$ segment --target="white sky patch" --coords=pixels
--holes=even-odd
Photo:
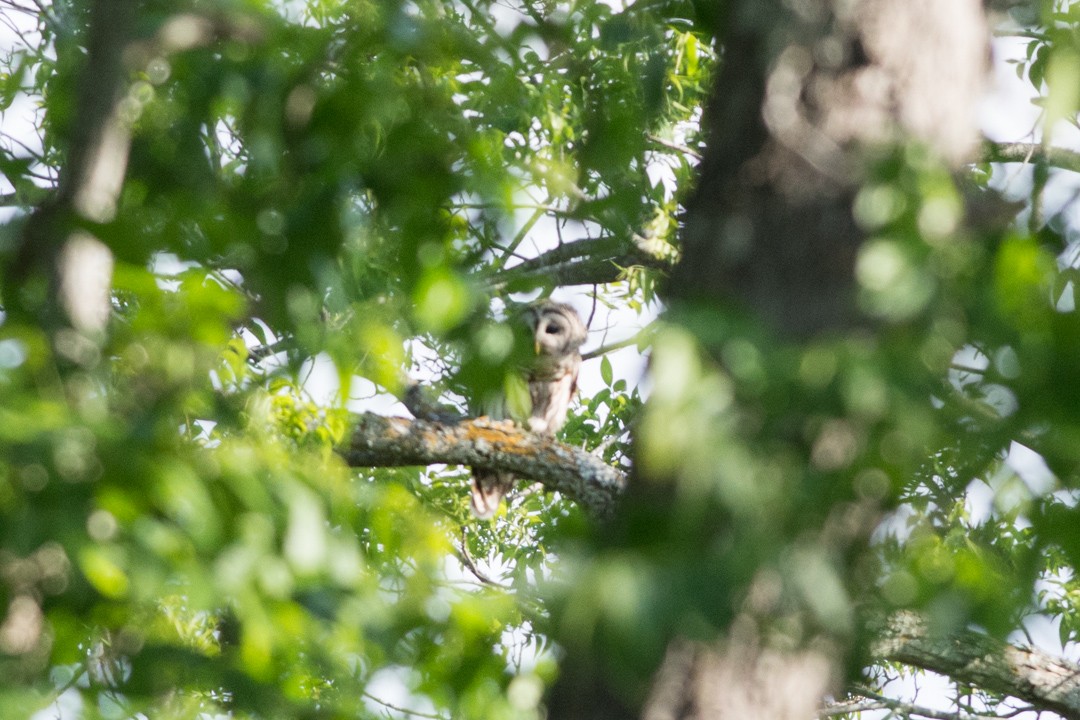
[[[1010,447],[1009,453],[1006,459],[1006,463],[1026,485],[1031,493],[1035,496],[1042,496],[1050,493],[1058,488],[1058,481],[1041,456],[1036,452],[1017,442],[1013,442]]]
[[[917,703],[922,706],[944,711],[952,709],[951,695],[955,693],[955,689],[947,678],[930,672],[920,672],[916,673],[907,673],[887,683],[883,689],[884,695]],[[867,720],[888,717],[889,713],[882,711],[871,713],[864,713],[859,717]]]
[[[995,142],[1014,142],[1026,137],[1031,137],[1038,127],[1041,109],[1033,104],[1032,100],[1037,96],[1034,89],[1028,82],[1017,77],[1015,67],[1009,60],[1024,59],[1027,46],[1027,38],[1001,37],[994,39],[992,46],[993,70],[990,88],[979,107],[980,126],[986,136]]]
[[[22,93],[15,97],[10,106],[0,113],[0,149],[13,157],[22,158],[41,155],[43,151],[42,141],[38,130],[42,119],[41,96]],[[31,14],[0,10],[0,55],[6,57],[29,44],[38,44],[41,36],[35,31],[37,19]],[[46,187],[51,185],[49,169],[35,164],[31,169],[42,176],[31,180],[35,185]],[[6,222],[18,212],[16,208],[0,206],[0,222]],[[11,193],[15,187],[0,173],[0,193]],[[36,71],[36,67],[30,67],[22,81],[27,85],[32,85],[32,73]]]
[[[969,523],[974,527],[989,521],[996,512],[1007,513],[1018,505],[1047,496],[1057,488],[1058,482],[1040,455],[1018,443],[1012,442],[1002,465],[987,477],[972,480],[965,489],[965,504]],[[1024,518],[1018,518],[1017,524],[1024,527],[1028,524]]]
[[[1024,630],[1015,632],[1008,637],[1008,641],[1014,644],[1024,646],[1031,645],[1047,653],[1057,656],[1066,657],[1066,649],[1062,646],[1059,633],[1060,619],[1049,617],[1045,615],[1028,615],[1023,622]],[[1077,655],[1074,650],[1073,655]]]
[[[304,361],[298,374],[303,391],[312,402],[321,407],[331,407],[341,404],[341,385],[337,366],[327,353],[320,353]],[[355,413],[372,412],[383,415],[406,416],[410,414],[399,400],[367,378],[355,375],[350,378],[349,396],[344,403],[348,410]]]
[[[991,486],[979,478],[970,482],[965,490],[965,505],[971,525],[977,526],[989,521],[993,514],[995,491]]]
[[[29,720],[52,720],[83,717],[84,703],[82,695],[77,688],[71,687],[60,694],[53,703],[31,716]]]
[[[1017,78],[1015,60],[1025,60],[1029,38],[999,37],[993,40],[993,76],[991,86],[979,108],[980,125],[987,138],[995,142],[1008,143],[1012,142],[1037,143],[1043,140],[1043,109],[1032,102],[1040,96],[1027,80]],[[1080,173],[1051,167],[1050,175],[1042,194],[1042,217],[1062,216],[1068,226],[1066,235],[1075,241],[1080,221]],[[1013,199],[1026,199],[1030,194],[1033,182],[1033,168],[1031,164],[1009,163],[996,166],[991,185]],[[1053,146],[1080,151],[1080,129],[1068,122],[1060,121],[1051,128]],[[1072,294],[1066,292],[1067,299],[1057,308],[1062,312],[1073,311]],[[1030,210],[1024,210],[1017,221],[1022,224],[1027,224]]]
[[[407,416],[409,414],[404,405],[395,397],[386,392],[370,380],[359,376],[353,376],[351,380],[350,396],[346,403],[346,408],[353,412],[372,412],[383,415]],[[323,397],[337,397],[339,390],[336,375],[325,385]],[[333,363],[325,358],[329,366],[329,370],[333,371]],[[319,403],[319,396],[313,395],[314,402]],[[310,388],[305,384],[305,390],[311,392]]]

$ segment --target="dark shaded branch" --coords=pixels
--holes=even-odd
[[[493,421],[486,418],[469,419],[454,423],[444,423],[365,413],[359,416],[349,444],[339,452],[352,467],[379,467],[424,465],[440,463],[469,465],[513,472],[516,476],[540,482],[549,490],[559,492],[574,500],[594,517],[610,516],[626,484],[626,474],[590,453],[526,431],[508,421]]]
[[[946,636],[932,636],[918,616],[909,612],[901,612],[890,618],[873,653],[878,657],[899,662],[948,676],[954,681],[1009,695],[1030,703],[1040,710],[1050,710],[1067,718],[1080,719],[1080,665],[1035,649],[1010,645],[975,632],[963,631]]]
[[[498,273],[492,278],[495,287],[515,287],[540,284],[571,285],[603,284],[617,281],[626,267],[642,266],[660,270],[668,270],[674,265],[675,257],[670,247],[657,241],[635,236],[629,241],[610,236],[567,243]]]
[[[547,269],[554,266],[578,260],[617,255],[624,252],[627,244],[624,240],[609,236],[603,236],[598,238],[581,240],[565,243],[536,257],[525,261],[505,272],[515,271],[528,273],[533,271]]]
[[[127,123],[120,117],[119,104],[125,88],[128,70],[122,57],[134,27],[139,5],[128,0],[95,0],[91,7],[87,62],[81,73],[82,80],[79,101],[79,120],[73,127],[73,138],[59,186],[62,201],[70,202],[78,213],[84,217],[101,222],[111,220],[125,172],[130,138]]]

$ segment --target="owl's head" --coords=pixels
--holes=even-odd
[[[587,330],[576,310],[568,304],[546,301],[531,308],[529,312],[529,321],[533,329],[535,349],[538,355],[559,358],[576,352],[587,338]]]

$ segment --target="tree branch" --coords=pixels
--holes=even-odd
[[[614,342],[583,354],[582,357],[583,361],[592,359],[628,347],[637,346],[642,337],[642,333],[635,333],[634,335],[619,341]]]
[[[362,696],[384,707],[399,713],[403,713],[408,715],[435,720],[445,720],[443,715],[412,710],[405,707],[393,704],[378,697],[366,691],[361,691]]]
[[[1033,143],[1000,143],[988,142],[984,144],[983,160],[987,162],[1018,163],[1042,162],[1050,166],[1060,169],[1080,172],[1080,152],[1058,147],[1044,148],[1041,144]]]
[[[698,151],[683,145],[669,141],[650,133],[645,135],[647,140],[670,150],[682,153],[690,157],[699,162],[703,159],[703,155]]]
[[[1012,715],[984,714],[975,714],[960,710],[940,710],[888,697],[864,688],[856,688],[854,697],[846,701],[828,704],[820,713],[820,718],[879,710],[891,710],[895,714],[899,713],[906,717],[919,717],[931,720],[1002,720]],[[1015,713],[1032,711],[1030,708],[1023,708]]]
[[[371,413],[360,414],[349,445],[340,452],[351,467],[378,467],[424,465],[440,463],[469,465],[513,472],[518,477],[534,480],[573,499],[591,515],[602,518],[610,516],[626,484],[626,474],[588,452],[524,430],[509,421],[493,421],[487,418],[469,419],[450,423],[382,416]]]
[[[1006,694],[1028,702],[1039,709],[1053,711],[1066,718],[1080,719],[1080,666],[1037,650],[1007,644],[985,635],[966,630],[946,636],[932,637],[922,620],[912,612],[900,612],[890,618],[873,653],[878,657],[899,662],[948,676],[955,681]]]
[[[498,287],[544,284],[567,285],[604,284],[618,280],[624,267],[643,266],[661,270],[669,270],[673,265],[675,260],[669,246],[659,247],[660,242],[635,235],[630,241],[609,236],[567,243],[498,273],[493,276],[493,286]]]

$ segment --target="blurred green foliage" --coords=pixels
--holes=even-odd
[[[868,238],[857,265],[860,308],[882,330],[792,346],[719,307],[648,329],[639,345],[655,347],[648,392],[630,385],[607,356],[597,360],[599,385],[575,405],[560,438],[629,468],[631,432],[643,471],[676,480],[665,500],[677,524],[630,518],[631,549],[596,554],[580,511],[564,499],[522,486],[492,524],[469,518],[464,468],[348,469],[333,449],[349,437],[349,409],[400,394],[405,377],[418,376],[459,408],[504,388],[526,357],[512,326],[517,307],[559,281],[513,270],[518,261],[578,239],[631,252],[644,240],[670,255],[698,149],[697,129],[715,55],[693,4],[452,0],[143,0],[124,110],[134,136],[117,218],[92,230],[114,252],[113,317],[103,345],[10,317],[0,328],[0,706],[13,717],[63,706],[72,717],[364,718],[399,714],[394,705],[439,718],[542,718],[541,695],[557,676],[556,638],[594,639],[624,666],[625,693],[634,697],[672,634],[712,638],[747,601],[769,606],[795,641],[811,632],[784,611],[808,607],[811,625],[854,637],[863,609],[924,607],[942,630],[973,622],[1004,635],[1033,613],[1056,619],[1063,644],[1078,640],[1080,535],[1075,502],[1080,425],[1074,229],[1064,217],[1003,233],[966,230],[964,189],[917,146],[880,158],[854,206]],[[75,128],[89,1],[65,0],[19,21],[26,32],[0,60],[0,109],[28,100],[39,108],[33,137],[0,152],[13,210],[0,234],[3,261],[12,266],[28,213],[54,191]],[[1023,73],[1050,97],[1049,117],[1074,119],[1075,6],[1065,4],[1032,26]],[[656,273],[631,265],[592,289],[598,308],[652,312]],[[806,541],[828,517],[840,534],[848,521],[877,524],[872,553],[855,557]],[[316,362],[330,363],[337,397],[316,402],[308,385]],[[0,287],[4,297],[47,293],[46,277]],[[983,189],[991,178],[976,168],[965,181]]]
[[[881,689],[898,677],[897,667],[868,658],[882,614],[909,607],[922,611],[937,636],[972,627],[1023,644],[1031,628],[1057,628],[1063,654],[1074,652],[1077,633],[1078,474],[1076,367],[1080,324],[1076,303],[1075,166],[1040,155],[1027,175],[1015,166],[975,166],[959,178],[916,143],[866,154],[868,173],[853,203],[853,215],[866,236],[854,268],[864,326],[802,342],[781,336],[738,310],[715,305],[679,306],[656,338],[651,358],[651,394],[636,427],[638,484],[630,489],[631,506],[597,549],[590,546],[557,605],[562,637],[582,666],[592,665],[615,695],[640,704],[673,637],[710,641],[744,633],[782,650],[825,641],[855,658],[848,677]],[[1043,3],[1045,12],[1022,28],[1002,28],[1030,41],[1026,67],[1046,110],[1038,121],[1046,139],[1077,121],[1080,103],[1075,94],[1076,3]],[[970,703],[970,687],[956,682],[957,707],[972,712],[1011,712],[992,692]],[[1041,76],[1030,60],[1057,54],[1059,71]],[[1025,201],[1011,208],[997,192],[1003,189]],[[1033,640],[1053,652],[1055,640],[1040,632]],[[1066,201],[1044,192],[1055,181]],[[1022,226],[1011,217],[1023,204]]]
[[[617,11],[601,3],[387,2],[369,0],[241,1],[147,0],[138,4],[122,114],[134,133],[116,219],[90,228],[114,254],[113,317],[103,344],[10,315],[0,327],[0,705],[6,718],[40,709],[68,717],[384,717],[396,704],[437,717],[540,718],[540,696],[555,674],[540,585],[554,572],[556,538],[580,535],[584,519],[569,502],[523,486],[493,523],[478,523],[468,515],[465,468],[349,469],[333,450],[349,437],[349,411],[400,393],[406,376],[418,377],[458,404],[504,386],[526,358],[512,327],[517,306],[554,283],[514,277],[512,266],[542,243],[594,237],[632,249],[631,231],[653,222],[655,242],[672,243],[675,189],[693,170],[679,142],[692,143],[712,54],[690,23],[646,7]],[[90,1],[48,3],[33,16],[4,5],[0,13],[24,31],[0,66],[0,107],[28,101],[40,107],[34,126],[0,155],[0,167],[15,193],[0,245],[8,268],[19,266],[19,236],[34,205],[53,194],[81,121],[78,92],[90,37]],[[575,407],[564,438],[626,464],[629,427],[641,398],[605,364],[602,392]],[[622,282],[597,293],[642,309],[653,299],[639,268],[627,267]],[[0,292],[25,304],[44,301],[48,279],[10,274]],[[332,400],[310,395],[312,372],[337,380]],[[663,167],[667,184],[648,174]]]

